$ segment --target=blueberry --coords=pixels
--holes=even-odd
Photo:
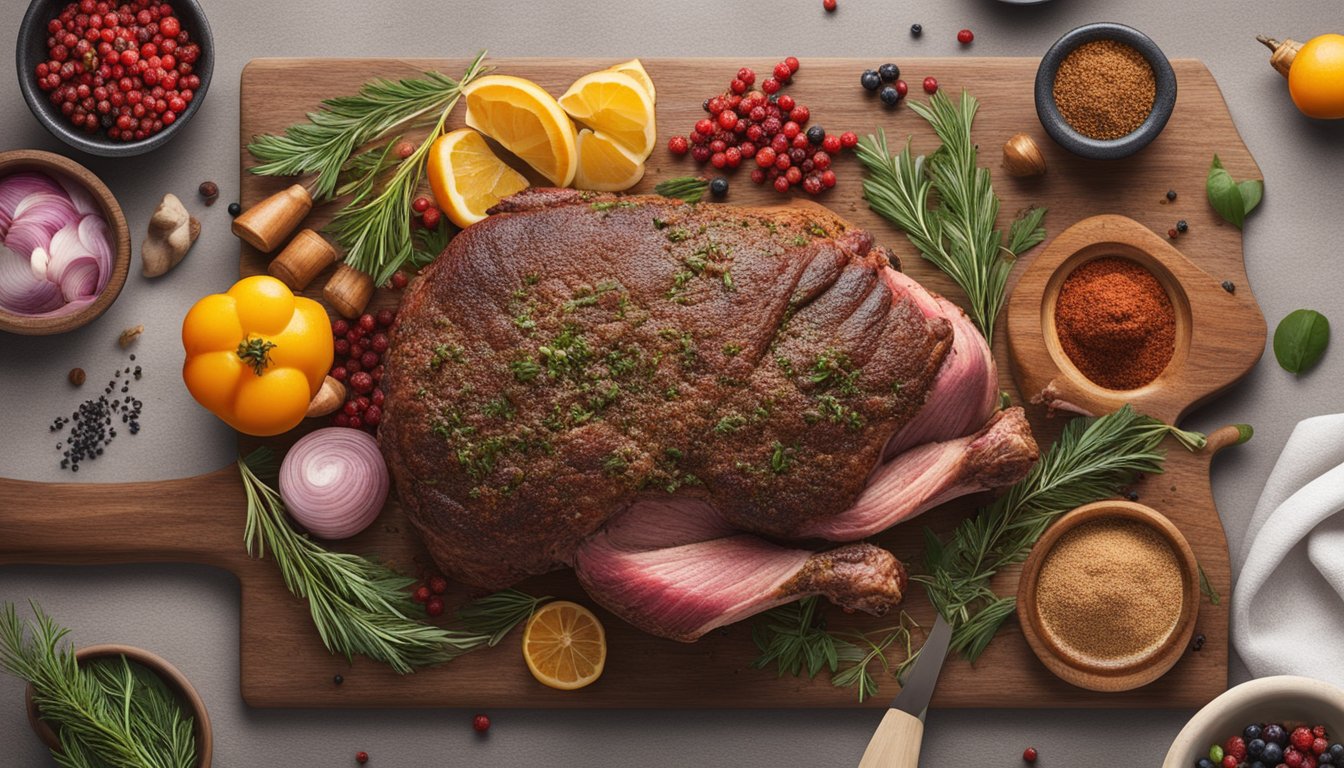
[[[1282,746],[1276,743],[1271,742],[1267,743],[1261,756],[1261,761],[1269,765],[1277,765],[1283,760],[1284,752]]]
[[[896,88],[891,86],[885,86],[880,93],[880,98],[883,103],[888,106],[895,106],[900,101],[900,95]]]
[[[1206,757],[1200,759],[1196,764],[1196,768],[1217,768],[1212,760]]]
[[[1247,754],[1252,757],[1257,757],[1263,754],[1266,744],[1261,738],[1251,738],[1247,743]],[[1256,732],[1259,733],[1259,728],[1256,726]],[[1247,729],[1248,734],[1251,729]]]
[[[1333,756],[1329,752],[1325,752],[1317,757],[1317,764],[1320,766],[1332,766],[1336,764]]]
[[[911,25],[910,30],[911,35],[917,38],[921,36],[922,32],[922,24],[916,23]]]
[[[1262,738],[1267,742],[1277,745],[1281,747],[1287,744],[1288,740],[1288,734],[1282,725],[1276,724],[1270,724],[1265,726],[1262,732]],[[1270,762],[1277,762],[1277,760],[1269,761]]]
[[[727,194],[729,187],[729,182],[724,176],[717,176],[710,182],[709,189],[710,193],[715,197],[722,197]]]
[[[865,70],[861,76],[861,84],[864,89],[870,91],[877,91],[881,85],[882,81],[878,73],[873,70]]]
[[[820,126],[814,125],[807,130],[806,135],[810,144],[815,145],[821,145],[826,136],[825,130]]]
[[[1249,768],[1272,768],[1261,761],[1256,761],[1250,764]]]
[[[883,83],[892,83],[900,78],[900,71],[898,66],[893,63],[884,63],[879,67],[878,71],[880,78]]]
[[[236,217],[242,213],[242,209],[240,203],[234,202],[230,203],[227,210],[231,216]]]
[[[1246,726],[1243,732],[1243,736],[1245,740],[1249,741],[1261,738],[1262,732],[1262,726],[1258,724],[1251,724]]]
[[[1328,752],[1334,757],[1337,764],[1343,764],[1340,758],[1344,758],[1344,744],[1339,743],[1335,743],[1330,745]]]

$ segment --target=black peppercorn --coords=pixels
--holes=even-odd
[[[1166,199],[1169,201],[1175,201],[1177,197],[1177,192],[1173,189],[1169,189],[1166,194]]]
[[[1126,493],[1126,499],[1132,502],[1137,502],[1139,498],[1139,494],[1133,490],[1131,490]]]
[[[1203,647],[1206,641],[1205,635],[1201,633],[1195,636],[1192,645],[1192,649],[1195,651],[1200,651]]]
[[[236,217],[242,213],[242,209],[240,203],[234,202],[229,204],[228,211],[231,216]]]
[[[922,35],[922,24],[916,23],[911,25],[910,30],[911,35],[917,38]]]
[[[729,187],[729,182],[724,176],[718,176],[711,180],[709,188],[710,193],[715,197],[722,197],[727,194]]]
[[[1179,233],[1184,233],[1188,231],[1188,223],[1183,219],[1176,222],[1176,228]]]
[[[344,679],[341,674],[335,674],[333,679],[334,684],[339,686],[343,683]]]
[[[1235,285],[1232,281],[1228,280],[1224,280],[1221,285],[1222,288],[1229,293],[1235,293]]]

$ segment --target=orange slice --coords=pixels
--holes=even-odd
[[[457,226],[465,228],[487,217],[486,211],[505,197],[528,187],[527,179],[496,156],[479,133],[469,128],[463,128],[443,135],[434,142],[429,151],[426,173],[437,204]]]
[[[591,611],[573,602],[557,601],[545,605],[534,613],[527,624],[523,639],[523,651],[528,668],[538,681],[550,687],[563,690],[573,690],[589,685],[600,677],[604,667],[607,649],[603,626]]]
[[[577,156],[574,127],[555,99],[537,84],[519,77],[500,75],[491,75],[475,80],[462,91],[467,103],[466,124],[498,142],[507,150],[521,159],[556,186],[568,186],[573,180],[577,167]]]

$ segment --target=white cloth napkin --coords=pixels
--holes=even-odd
[[[1344,413],[1307,419],[1297,424],[1272,472],[1253,515],[1238,560],[1242,565],[1231,599],[1233,644],[1252,675],[1299,674],[1318,678],[1344,687]]]

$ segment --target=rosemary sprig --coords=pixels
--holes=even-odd
[[[900,155],[891,155],[883,130],[861,139],[856,151],[867,172],[863,185],[864,195],[873,210],[902,229],[919,252],[960,286],[968,298],[970,315],[987,338],[992,340],[995,321],[1004,303],[1007,279],[1016,257],[1043,240],[1046,232],[1040,227],[1046,210],[1037,207],[1023,212],[1010,226],[1007,246],[996,224],[1000,201],[993,191],[988,168],[977,167],[978,151],[971,137],[971,128],[979,103],[965,91],[957,105],[943,92],[935,93],[926,105],[911,101],[911,108],[931,125],[943,144],[930,157],[912,155],[909,137]]]
[[[160,679],[151,672],[129,662],[126,658],[96,660],[79,666],[69,645],[59,646],[69,631],[56,625],[36,604],[31,604],[36,618],[32,623],[18,619],[14,604],[5,604],[0,612],[0,668],[33,684],[34,700],[46,721],[53,725],[61,741],[61,749],[52,753],[57,764],[67,768],[187,768],[196,764],[194,721]]]
[[[470,651],[495,645],[509,630],[528,617],[545,598],[537,598],[510,589],[469,604],[458,612],[463,629],[446,629],[410,618],[414,605],[407,588],[414,582],[379,563],[358,555],[328,551],[289,527],[280,495],[262,479],[274,471],[274,456],[262,447],[238,462],[248,500],[245,537],[249,554],[262,558],[268,549],[279,566],[287,588],[296,596],[308,600],[311,617],[326,648],[350,658],[356,653],[387,664],[403,675],[417,668],[442,663]]]
[[[946,543],[926,528],[925,573],[911,577],[925,586],[932,603],[953,627],[950,649],[975,662],[1003,623],[1015,610],[1015,597],[999,597],[990,586],[991,578],[1005,567],[1022,561],[1045,529],[1062,514],[1084,504],[1114,496],[1138,475],[1162,473],[1164,454],[1158,446],[1170,434],[1192,450],[1203,444],[1203,435],[1177,429],[1136,412],[1128,405],[1103,417],[1074,419],[1065,427],[1058,441],[1047,451],[1024,479],[956,528]]]
[[[317,173],[312,195],[318,200],[329,199],[336,189],[337,178],[353,152],[364,144],[382,137],[397,127],[436,112],[446,112],[456,103],[462,86],[481,73],[482,51],[461,79],[456,81],[438,72],[426,72],[421,78],[392,81],[379,78],[365,84],[357,95],[324,100],[319,110],[308,115],[308,122],[290,126],[283,135],[265,135],[252,139],[247,150],[262,163],[250,170],[257,175],[288,176]]]
[[[842,663],[848,662],[849,666],[841,669],[832,676],[832,684],[838,687],[857,687],[858,699],[861,703],[878,692],[879,686],[869,669],[874,662],[879,663],[884,673],[893,674],[893,668],[887,657],[888,649],[895,644],[902,651],[901,660],[909,658],[913,654],[911,629],[919,626],[902,610],[897,626],[891,628],[864,633],[853,633],[849,636],[854,642],[845,642],[840,649],[840,659]]]
[[[655,186],[654,191],[661,196],[680,199],[688,203],[695,203],[700,201],[709,186],[709,182],[701,177],[676,177],[675,178],[662,181]]]

